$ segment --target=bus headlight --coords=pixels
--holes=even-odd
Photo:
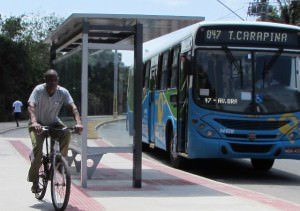
[[[290,140],[295,140],[295,139],[297,135],[295,132],[291,132],[288,136]]]
[[[213,136],[213,131],[209,130],[207,130],[206,133],[207,137],[209,137]]]
[[[198,132],[203,136],[209,138],[220,138],[219,134],[210,126],[204,122],[200,120],[199,123],[200,124],[195,125],[197,129]]]
[[[284,137],[284,140],[287,141],[295,141],[295,140],[300,138],[299,133],[296,129],[291,130],[288,134],[287,133]]]

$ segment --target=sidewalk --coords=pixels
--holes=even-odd
[[[88,181],[88,188],[83,190],[80,186],[79,174],[73,174],[72,177],[73,184],[71,197],[68,210],[120,210],[124,211],[141,210],[173,210],[250,210],[300,210],[300,205],[299,205],[269,196],[211,180],[182,171],[174,169],[150,159],[143,159],[143,185],[141,189],[132,188],[132,154],[109,154],[104,156],[103,160],[97,169],[93,179]],[[26,138],[0,138],[0,149],[6,153],[0,153],[0,167],[7,169],[1,172],[1,189],[6,191],[1,191],[1,199],[0,208],[6,210],[16,210],[14,209],[30,210],[34,208],[43,209],[51,209],[51,198],[49,189],[46,196],[45,201],[39,202],[35,200],[30,192],[30,185],[26,180],[26,176],[29,166],[28,155],[30,151],[30,141]],[[107,144],[104,140],[90,140],[96,145],[102,145]],[[17,197],[18,203],[13,202]],[[76,172],[73,168],[71,172]]]
[[[191,210],[252,210],[300,210],[300,205],[259,193],[212,180],[169,167],[150,158],[143,158],[142,188],[138,189],[132,188],[132,154],[123,153],[115,154],[105,154],[95,173],[92,180],[88,180],[88,188],[84,189],[80,188],[80,175],[76,174],[73,166],[72,169],[72,180],[73,182],[68,210],[120,210],[124,211],[143,210],[159,210],[163,211],[168,210],[173,211],[178,210],[182,211]],[[45,201],[36,201],[30,191],[30,185],[26,180],[26,176],[29,165],[28,155],[31,148],[30,140],[26,137],[22,138],[8,138],[0,137],[0,166],[6,171],[1,171],[0,176],[0,184],[1,190],[0,210],[34,210],[38,209],[47,210],[52,209],[51,198],[49,189],[46,194]],[[107,146],[111,143],[103,139],[90,139],[88,143],[94,146]],[[18,203],[14,203],[17,198]]]
[[[16,127],[16,123],[15,121],[9,122],[0,122],[0,134],[2,134],[2,133],[10,131],[15,129],[27,127],[28,125],[28,120],[21,120],[23,121],[19,121],[19,127]]]

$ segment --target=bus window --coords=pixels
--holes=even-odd
[[[143,87],[145,87],[145,83],[146,71],[146,64],[143,64],[143,82],[142,83]]]
[[[150,61],[147,61],[144,66],[144,80],[143,87],[147,89],[149,87],[149,83],[150,69]]]
[[[162,56],[162,72],[161,70],[162,74],[160,86],[161,89],[166,89],[168,84],[167,85],[168,81],[168,77],[169,73],[168,64],[169,52],[165,52]]]
[[[162,72],[163,56],[164,55],[161,55],[157,58],[159,58],[158,62],[158,66],[156,76],[156,83],[155,81],[156,86],[156,90],[158,90],[162,89],[161,84]]]
[[[156,89],[157,74],[158,62],[158,56],[156,56],[151,59],[151,62],[149,66],[150,66],[150,76],[149,85],[149,89],[152,90]]]
[[[167,68],[168,68],[167,83],[167,88],[170,88],[171,86],[172,69],[173,55],[174,49],[173,51],[173,49],[169,51],[169,55],[168,58],[169,56],[168,63]]]
[[[156,75],[155,77],[156,71],[156,67],[158,66],[153,66],[152,68],[151,66],[150,73],[149,88],[150,90],[154,90],[155,88],[155,83],[156,79],[155,81]]]
[[[178,46],[177,48],[174,49],[173,53],[172,68],[170,87],[172,88],[176,88],[177,86],[178,70],[178,65],[179,55],[180,51]]]

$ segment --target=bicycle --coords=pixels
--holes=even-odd
[[[48,182],[51,181],[51,195],[52,203],[56,211],[57,210],[65,210],[68,204],[70,195],[71,187],[71,179],[69,167],[65,158],[61,155],[60,150],[60,146],[58,140],[51,138],[50,149],[49,148],[48,138],[50,137],[50,131],[57,130],[69,130],[74,133],[74,128],[65,127],[60,129],[46,126],[43,126],[42,129],[43,133],[45,133],[46,153],[42,157],[41,162],[41,166],[39,170],[39,187],[41,188],[41,192],[35,194],[35,198],[39,200],[43,199],[46,193]]]

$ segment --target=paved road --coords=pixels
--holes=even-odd
[[[249,160],[225,160],[196,160],[190,163],[188,167],[185,170],[195,174],[200,175],[215,180],[230,184],[274,196],[294,202],[300,203],[300,161],[294,160],[276,160],[276,161],[272,170],[266,173],[261,173],[253,171]],[[123,120],[122,122],[108,124],[98,130],[98,131],[103,138],[110,140],[111,143],[118,146],[132,143],[132,138],[129,137],[127,132],[125,129],[125,124]],[[149,156],[164,163],[167,162],[166,156],[164,152],[157,150],[152,150],[152,152],[143,153],[143,156]]]

